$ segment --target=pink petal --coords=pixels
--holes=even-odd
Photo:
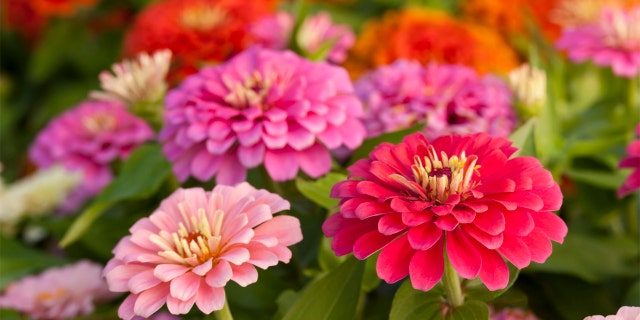
[[[446,249],[448,258],[455,270],[459,273],[461,277],[468,279],[472,279],[477,276],[481,268],[482,260],[480,255],[462,230],[458,229],[448,233],[447,238]]]
[[[534,221],[536,230],[543,232],[546,236],[553,240],[557,242],[562,243],[568,231],[568,229],[564,221],[558,216],[550,212],[538,212],[531,215]]]
[[[267,150],[265,154],[264,165],[270,177],[276,181],[284,181],[293,179],[296,175],[298,171],[298,167],[297,156],[294,150],[290,149],[282,149],[278,150]]]
[[[137,294],[143,291],[155,286],[161,282],[161,280],[154,276],[154,270],[149,268],[145,269],[147,270],[142,271],[135,275],[129,280],[128,285],[132,293]]]
[[[171,296],[182,301],[186,301],[194,297],[199,288],[202,277],[195,274],[191,272],[188,272],[178,277],[173,279],[170,283],[170,292]]]
[[[169,291],[169,284],[161,284],[139,294],[135,302],[134,307],[134,313],[145,318],[150,316],[161,308],[164,304],[168,295]]]
[[[482,266],[479,275],[480,279],[487,287],[491,291],[502,289],[506,287],[509,281],[509,269],[501,256],[492,250],[480,249],[482,257]]]
[[[353,246],[353,252],[355,257],[361,260],[363,260],[367,258],[385,246],[396,238],[395,236],[387,236],[382,234],[377,231],[371,231],[364,234],[358,238]]]
[[[149,267],[145,265],[131,264],[124,265],[120,265],[115,267],[106,273],[107,282],[109,286],[109,290],[115,292],[128,292],[130,288],[129,287],[128,283],[131,278],[137,274],[146,271]]]
[[[234,185],[238,183],[246,180],[246,168],[241,165],[235,154],[229,154],[224,156],[222,160],[216,177],[216,181],[218,184],[229,185]]]
[[[123,301],[118,309],[118,317],[122,319],[129,320],[133,319],[135,317],[134,306],[136,301],[138,297],[138,295],[133,294],[129,294]]]
[[[505,219],[504,215],[501,211],[496,209],[490,206],[487,211],[477,214],[475,219],[473,223],[476,227],[485,232],[492,235],[496,235],[503,232],[505,229]]]
[[[239,146],[237,152],[238,159],[243,166],[248,168],[252,168],[257,166],[262,163],[264,158],[265,148],[264,144],[258,143],[251,146]]]
[[[270,235],[277,238],[279,244],[287,246],[292,245],[301,241],[302,241],[303,237],[301,230],[300,223],[298,219],[294,217],[285,215],[277,216],[259,226],[255,230],[255,236],[266,235]]]
[[[531,259],[531,255],[528,246],[521,240],[517,237],[506,234],[505,233],[502,245],[498,250],[503,256],[515,266],[520,269],[527,267],[530,263]]]
[[[297,159],[301,169],[308,175],[312,178],[317,178],[325,174],[330,171],[332,162],[330,153],[320,144],[317,143],[304,150],[298,152]]]
[[[504,212],[505,220],[505,232],[512,234],[521,236],[525,236],[531,232],[535,228],[535,223],[529,211],[523,210],[518,210],[514,211]]]
[[[232,269],[230,263],[224,260],[219,260],[213,267],[210,272],[206,275],[205,279],[208,286],[215,287],[224,287],[228,281],[233,277]]]
[[[206,314],[209,314],[214,311],[221,310],[223,307],[225,299],[225,293],[223,288],[211,287],[206,285],[202,285],[196,296],[195,303],[200,310],[201,311]]]
[[[389,283],[394,283],[406,277],[409,272],[409,265],[412,258],[416,251],[409,245],[406,234],[405,235],[388,244],[380,253],[376,265],[376,269],[379,277]]]
[[[238,247],[234,247],[236,248],[232,248],[221,254],[219,258],[222,259],[229,261],[231,263],[238,265],[243,263],[249,260],[250,256],[249,250],[246,249],[248,248]]]
[[[386,235],[393,235],[406,229],[408,227],[403,223],[402,219],[402,215],[397,213],[392,213],[385,215],[381,216],[378,222],[378,230],[381,234]]]
[[[187,300],[182,300],[175,298],[171,296],[167,296],[167,308],[171,314],[185,314],[189,312],[195,303],[196,297],[194,296]]]
[[[543,263],[551,255],[552,249],[552,245],[550,241],[545,234],[537,230],[533,230],[530,234],[522,238],[524,242],[529,248],[531,255],[531,260],[539,263]]]
[[[413,249],[420,250],[428,250],[441,239],[442,235],[442,230],[437,227],[433,224],[429,223],[424,224],[416,227],[411,228],[408,233],[408,239],[410,244]]]
[[[444,271],[444,260],[443,253],[444,241],[439,241],[428,250],[421,250],[417,251],[411,260],[409,267],[409,272],[412,285],[415,289],[426,291],[430,290],[439,282],[443,275]]]
[[[503,240],[503,234],[493,235],[488,234],[470,224],[462,226],[464,231],[483,246],[489,249],[495,249],[499,248],[502,244]]]
[[[209,258],[208,260],[193,268],[192,271],[195,274],[199,276],[205,276],[213,267],[213,258]]]
[[[237,266],[233,266],[233,275],[231,279],[235,282],[244,287],[250,284],[255,283],[258,279],[258,273],[256,269],[251,263],[247,263]]]

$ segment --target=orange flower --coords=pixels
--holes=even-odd
[[[362,72],[383,65],[387,65],[398,59],[403,58],[418,61],[423,64],[433,61],[443,63],[468,65],[481,73],[492,72],[506,73],[517,66],[516,54],[504,41],[500,35],[485,27],[465,22],[460,22],[443,12],[436,11],[414,7],[409,7],[399,11],[391,11],[385,14],[381,20],[369,21],[364,27],[345,65],[353,77],[357,78]]]
[[[96,4],[97,0],[28,0],[30,5],[38,15],[45,17],[51,17],[55,16],[60,17],[68,17],[74,15],[80,8],[85,7],[91,7]]]
[[[174,59],[174,69],[170,72],[169,79],[178,80],[197,71],[204,63],[217,63],[226,60],[246,48],[251,42],[250,35],[247,31],[247,27],[253,22],[274,11],[278,0],[251,1],[237,0],[222,0],[218,1],[204,0],[164,0],[150,5],[143,10],[136,19],[132,28],[125,37],[124,51],[125,55],[131,57],[141,52],[152,52],[167,48],[172,51]]]

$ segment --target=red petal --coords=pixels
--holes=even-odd
[[[411,228],[408,233],[408,239],[411,247],[417,250],[427,250],[433,246],[442,236],[442,230],[437,227],[433,224],[429,223],[426,223],[419,226]]]
[[[527,267],[530,263],[531,259],[531,255],[528,246],[518,237],[512,236],[508,234],[504,234],[504,237],[502,245],[498,250],[503,256],[515,266],[520,269]]]
[[[550,241],[545,234],[537,230],[533,230],[528,236],[522,238],[524,242],[529,248],[531,255],[531,260],[539,263],[543,263],[551,254],[552,250],[552,246]]]
[[[447,216],[437,217],[434,222],[435,225],[441,229],[447,231],[451,231],[455,229],[458,225],[458,221],[453,217],[454,216],[448,215]]]
[[[408,226],[403,223],[402,214],[396,213],[392,213],[394,214],[389,214],[384,216],[379,219],[378,226],[378,231],[383,234],[388,235],[395,234],[406,229]]]
[[[393,211],[388,204],[372,201],[367,201],[362,203],[356,208],[355,213],[358,218],[363,219],[381,215],[386,214],[392,213]]]
[[[475,219],[473,223],[476,227],[485,232],[492,235],[496,235],[503,232],[505,229],[505,217],[503,212],[493,207],[489,207],[489,209],[485,212],[477,214]]]
[[[474,247],[465,232],[459,229],[457,229],[448,233],[446,249],[448,258],[455,270],[459,273],[461,277],[468,279],[472,279],[476,277],[480,270],[482,262],[481,256]]]
[[[505,222],[505,232],[516,235],[521,236],[526,236],[534,229],[535,225],[534,221],[529,211],[525,210],[518,210],[516,211],[510,211],[504,212]]]
[[[550,212],[540,212],[532,214],[535,225],[536,230],[543,232],[548,238],[557,242],[562,243],[568,231],[568,229],[564,221],[558,216]]]
[[[399,196],[399,194],[384,187],[379,184],[369,181],[360,181],[357,186],[357,191],[363,194],[371,196],[377,198],[381,200],[385,200],[390,198]]]
[[[480,279],[490,291],[493,291],[505,288],[509,281],[509,270],[507,265],[499,254],[492,250],[481,249],[480,253],[482,257],[482,266],[479,275]]]
[[[379,277],[389,283],[394,283],[406,277],[409,272],[409,264],[413,256],[416,252],[411,248],[405,235],[388,244],[381,252],[376,263],[376,269]]]
[[[440,280],[444,272],[444,262],[443,251],[444,241],[438,241],[435,245],[428,250],[415,252],[416,253],[411,260],[409,267],[409,272],[412,285],[415,289],[427,291],[433,288]]]
[[[385,246],[396,238],[396,236],[387,236],[382,234],[377,231],[370,231],[359,238],[355,243],[353,247],[353,252],[355,257],[361,260],[363,260],[367,258]]]
[[[477,241],[483,246],[489,249],[495,249],[499,248],[502,244],[503,240],[503,234],[493,235],[488,234],[477,228],[474,225],[468,224],[461,226],[471,237]]]

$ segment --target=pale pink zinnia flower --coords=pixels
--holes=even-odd
[[[527,311],[519,308],[505,308],[497,310],[491,306],[490,308],[489,320],[539,320],[531,311]]]
[[[640,320],[640,307],[628,306],[622,306],[615,315],[601,316],[603,315],[597,315],[585,317],[584,320]]]
[[[626,179],[623,184],[618,190],[618,196],[621,198],[635,191],[636,190],[640,189],[640,139],[631,142],[627,147],[627,154],[625,158],[620,161],[619,166],[621,168],[629,168],[634,170],[631,173]],[[640,135],[640,123],[636,128],[636,132],[639,137]]]
[[[154,134],[152,129],[142,120],[129,113],[120,102],[110,101],[86,101],[56,117],[39,133],[29,151],[30,158],[39,168],[46,168],[59,163],[69,170],[82,172],[83,182],[72,193],[69,200],[63,206],[63,211],[74,211],[87,198],[100,192],[112,179],[113,174],[109,164],[116,159],[125,159],[135,147],[152,138]]]
[[[231,185],[245,180],[247,169],[263,164],[270,176],[276,181],[292,180],[300,169],[310,176],[316,178],[328,172],[331,166],[330,150],[343,146],[353,149],[360,146],[366,131],[358,118],[363,110],[361,104],[353,92],[353,88],[345,69],[320,62],[316,63],[303,59],[291,52],[280,52],[257,48],[252,48],[236,56],[224,64],[204,68],[198,73],[189,77],[177,88],[169,92],[166,99],[165,126],[159,134],[165,153],[174,166],[174,173],[182,182],[190,175],[204,182],[215,176],[218,183]]]
[[[257,190],[247,183],[241,183],[234,187],[218,185],[209,193],[201,188],[179,189],[161,203],[159,208],[148,217],[140,220],[130,228],[131,234],[120,241],[113,251],[115,255],[104,270],[110,290],[117,292],[131,292],[119,308],[119,316],[124,319],[131,319],[135,316],[148,317],[161,308],[165,303],[172,314],[185,314],[195,305],[206,314],[222,309],[225,299],[224,287],[230,279],[243,286],[256,282],[258,275],[255,267],[265,268],[276,265],[280,261],[288,263],[292,254],[288,247],[302,240],[302,235],[298,218],[286,215],[272,216],[276,212],[289,209],[289,202],[276,195],[263,190]]]
[[[551,211],[560,209],[562,201],[561,191],[551,174],[533,157],[511,157],[516,150],[507,139],[484,134],[443,136],[430,143],[421,132],[407,136],[399,145],[384,143],[375,148],[369,158],[361,159],[349,168],[349,179],[335,184],[330,196],[340,199],[340,211],[328,218],[323,225],[324,234],[333,238],[332,248],[338,256],[353,252],[358,259],[365,259],[380,250],[376,266],[378,277],[392,284],[409,275],[414,288],[427,291],[436,285],[443,276],[445,259],[449,260],[454,270],[465,279],[479,278],[491,290],[503,289],[509,281],[509,272],[504,257],[518,268],[524,268],[532,261],[543,263],[552,252],[551,240],[562,242],[567,232],[564,221]]]
[[[330,15],[326,12],[321,12],[315,15],[306,17],[294,39],[299,47],[303,50],[310,56],[318,55],[321,51],[326,50],[326,60],[338,64],[344,62],[347,56],[347,52],[355,43],[355,35],[348,25],[334,24]],[[281,11],[269,17],[263,19],[259,21],[250,28],[251,32],[256,39],[255,41],[269,49],[282,50],[287,48],[294,28],[295,18],[290,12]]]
[[[420,123],[426,123],[425,131],[428,137],[433,138],[444,134],[455,133],[459,134],[485,132],[493,136],[507,136],[514,127],[516,119],[512,104],[512,94],[506,84],[496,76],[489,75],[481,77],[472,69],[462,65],[432,64],[423,67],[419,63],[399,60],[390,65],[381,67],[364,75],[354,84],[357,95],[362,99],[365,110],[364,122],[370,136],[376,136],[380,134],[410,127]]]
[[[558,48],[566,50],[570,59],[576,62],[581,62],[589,60],[600,66],[611,66],[615,74],[622,77],[632,78],[640,73],[640,5],[629,9],[603,7],[599,21],[565,29],[557,43]]]
[[[96,304],[113,298],[114,294],[109,291],[106,283],[101,275],[102,267],[89,261],[81,261],[72,265],[56,268],[51,268],[38,275],[26,277],[8,285],[0,299],[0,308],[13,309],[32,319],[66,319],[91,314]]]

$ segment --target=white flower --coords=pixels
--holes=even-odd
[[[546,75],[544,71],[525,63],[519,67],[511,71],[508,75],[508,79],[509,85],[514,93],[516,98],[518,107],[525,110],[518,110],[523,112],[528,116],[533,116],[538,115],[542,107],[546,100]]]

